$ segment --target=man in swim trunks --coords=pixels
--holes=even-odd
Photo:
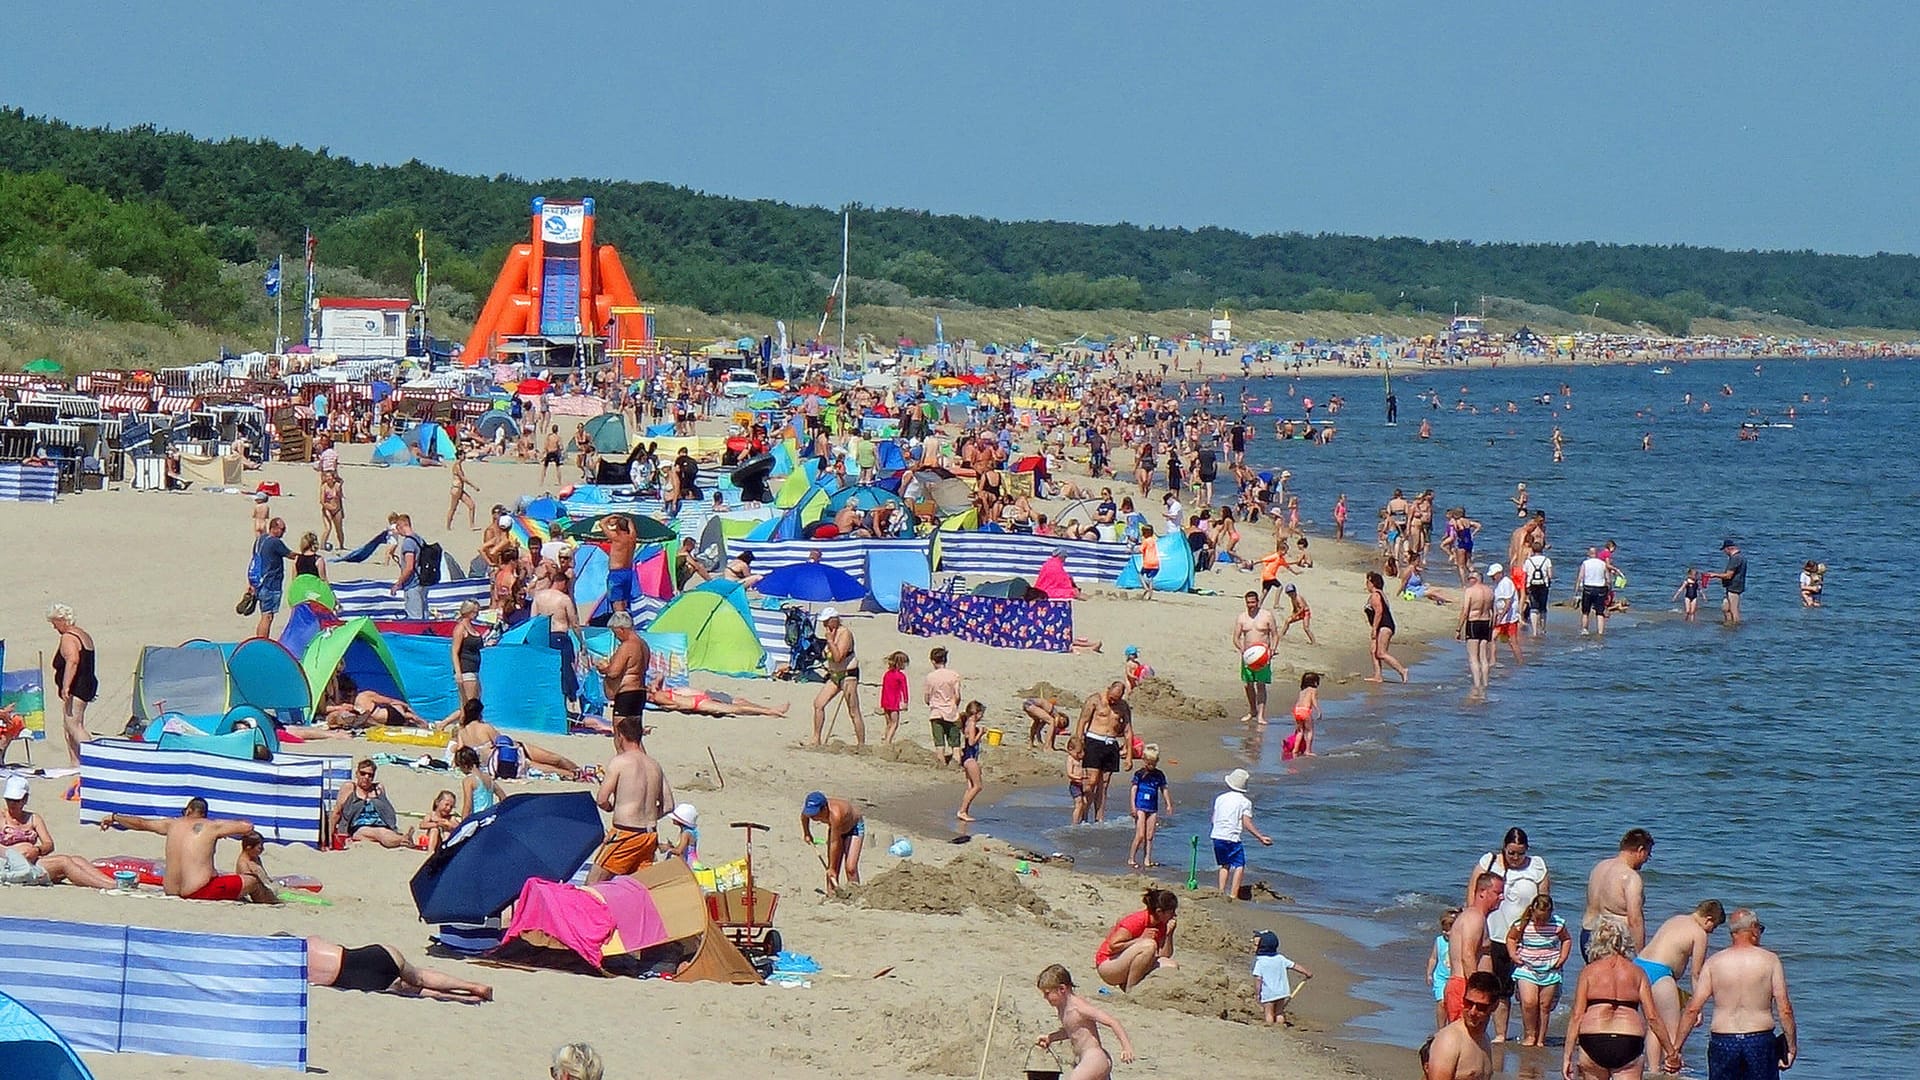
[[[656,859],[658,820],[670,813],[675,800],[662,768],[644,749],[642,724],[639,716],[619,716],[614,723],[615,756],[606,765],[606,775],[596,794],[596,803],[611,814],[611,829],[593,857],[587,880],[589,885],[651,866]]]
[[[1732,539],[1724,540],[1721,547],[1727,558],[1726,569],[1716,575],[1724,588],[1723,609],[1723,621],[1728,625],[1736,625],[1741,621],[1740,604],[1745,589],[1747,569],[1747,559]]]
[[[1272,612],[1262,606],[1259,592],[1248,591],[1244,596],[1246,610],[1237,617],[1232,636],[1234,650],[1238,654],[1255,645],[1265,646],[1270,656],[1278,641],[1278,627]],[[1264,726],[1267,722],[1267,707],[1268,689],[1272,679],[1272,666],[1270,662],[1256,669],[1247,667],[1243,659],[1240,665],[1240,675],[1249,709],[1242,721]]]
[[[1421,1051],[1424,1080],[1486,1080],[1493,1075],[1493,1056],[1488,1034],[1488,1026],[1499,991],[1498,980],[1490,971],[1478,971],[1469,975],[1462,984],[1460,1015],[1437,1033]]]
[[[609,618],[608,625],[616,640],[615,648],[606,660],[596,665],[602,676],[604,693],[609,703],[609,710],[615,722],[624,717],[630,717],[638,721],[643,719],[646,701],[646,690],[650,666],[650,648],[642,637],[635,632],[631,615],[626,612],[617,612]]]
[[[631,520],[622,514],[612,514],[602,519],[600,527],[608,538],[608,602],[615,612],[625,612],[637,596],[637,585],[633,564],[638,538]]]
[[[1504,880],[1499,874],[1484,872],[1476,879],[1472,901],[1459,913],[1449,934],[1449,952],[1450,972],[1444,991],[1444,1003],[1450,1022],[1461,1018],[1469,976],[1484,972],[1492,981],[1488,988],[1490,1001],[1488,1019],[1494,1005],[1498,1004],[1502,987],[1493,970],[1487,917],[1498,908],[1504,891]]]
[[[562,450],[562,443],[558,425],[553,425],[543,440],[541,467],[536,482],[544,485],[547,468],[553,467],[556,484],[563,479],[562,470],[564,460]]]
[[[1127,684],[1123,681],[1115,681],[1105,690],[1088,697],[1075,732],[1084,741],[1089,811],[1087,821],[1098,822],[1104,819],[1104,809],[1109,783],[1114,774],[1131,768],[1131,710],[1125,699]]]
[[[1589,548],[1585,559],[1581,563],[1577,572],[1579,591],[1580,632],[1583,636],[1589,633],[1588,624],[1590,616],[1597,621],[1597,634],[1604,637],[1607,608],[1607,594],[1611,571],[1605,559],[1601,558],[1597,548]]]
[[[1487,577],[1494,583],[1494,634],[1496,642],[1505,641],[1516,664],[1522,662],[1522,651],[1519,642],[1519,629],[1524,616],[1524,608],[1514,576],[1505,572],[1505,567],[1495,562],[1488,569]]]
[[[493,989],[489,986],[460,979],[431,970],[415,968],[393,947],[376,944],[351,949],[315,936],[307,940],[307,979],[310,985],[371,993],[387,992],[455,1001],[492,1001]]]
[[[1709,1001],[1714,1008],[1708,1054],[1709,1080],[1778,1080],[1781,1070],[1790,1068],[1798,1056],[1797,1026],[1780,957],[1758,945],[1765,928],[1751,908],[1737,909],[1726,922],[1732,945],[1707,959],[1694,983],[1694,993],[1683,1013],[1678,1035],[1682,1044],[1698,1023]],[[1774,1031],[1776,1010],[1782,1034]]]
[[[863,812],[846,799],[826,796],[823,792],[815,791],[806,795],[800,821],[803,837],[809,845],[813,844],[812,826],[817,821],[827,826],[827,852],[824,860],[829,894],[837,893],[840,875],[844,872],[849,884],[860,884],[858,864],[863,847],[866,828]]]
[[[1682,1006],[1677,976],[1683,967],[1687,970],[1691,985],[1698,986],[1702,967],[1707,955],[1710,935],[1726,922],[1725,909],[1719,900],[1702,901],[1692,912],[1676,915],[1662,924],[1633,962],[1647,974],[1659,1017],[1669,1030],[1678,1030]],[[1647,1053],[1649,1061],[1654,1061],[1657,1043],[1649,1033]]]
[[[259,880],[250,880],[234,874],[220,875],[215,872],[214,853],[219,839],[238,836],[255,831],[251,821],[208,818],[208,801],[196,795],[187,802],[179,819],[159,819],[109,813],[100,820],[102,830],[115,828],[153,833],[165,837],[165,872],[163,882],[166,895],[197,900],[245,900],[273,904],[278,898]]]
[[[1469,570],[1467,587],[1462,592],[1456,638],[1465,641],[1468,666],[1472,685],[1482,691],[1488,686],[1493,659],[1494,592],[1487,585],[1477,570]]]
[[[1642,828],[1632,828],[1624,834],[1617,854],[1596,864],[1590,874],[1580,940],[1583,959],[1587,958],[1587,947],[1594,929],[1603,921],[1613,921],[1625,928],[1628,940],[1638,951],[1645,944],[1644,913],[1644,886],[1640,871],[1651,857],[1654,841],[1650,833]]]

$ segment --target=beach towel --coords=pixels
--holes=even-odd
[[[1053,600],[1072,600],[1076,598],[1076,585],[1067,570],[1065,556],[1055,555],[1048,558],[1040,567],[1034,579],[1034,586]]]

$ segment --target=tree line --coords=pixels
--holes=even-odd
[[[1527,244],[1450,241],[1020,221],[855,206],[850,291],[853,302],[940,304],[997,308],[1031,305],[1061,309],[1223,307],[1406,313],[1474,309],[1482,296],[1506,297],[1684,334],[1693,318],[1770,311],[1820,325],[1920,328],[1920,259],[1905,255],[1841,256],[1802,251],[1734,251],[1678,245]],[[322,261],[348,266],[403,293],[413,279],[415,229],[426,229],[434,278],[472,297],[484,297],[509,246],[526,238],[532,196],[596,198],[598,239],[619,246],[643,300],[792,318],[820,311],[840,258],[840,211],[734,198],[659,183],[460,175],[412,160],[400,165],[364,165],[327,151],[252,139],[204,140],[152,128],[90,129],[0,108],[0,171],[47,174],[109,201],[96,211],[125,225],[140,213],[172,244],[187,244],[179,224],[193,225],[206,254],[235,263],[284,253],[297,262],[305,229],[318,233]],[[35,283],[60,279],[62,261],[128,258],[127,275],[161,282],[142,308],[129,283],[104,277],[82,290],[115,310],[217,320],[224,308],[195,259],[90,242],[31,270]]]

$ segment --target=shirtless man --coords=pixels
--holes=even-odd
[[[1726,921],[1732,944],[1706,960],[1694,982],[1692,997],[1683,1013],[1677,1039],[1682,1045],[1698,1023],[1709,1000],[1715,1006],[1708,1051],[1708,1074],[1717,1080],[1778,1080],[1781,1070],[1791,1068],[1798,1056],[1797,1026],[1780,957],[1758,945],[1765,928],[1753,910],[1740,907]],[[1776,1044],[1775,1012],[1786,1041],[1783,1054]]]
[[[1460,1020],[1469,977],[1478,972],[1483,972],[1493,979],[1489,997],[1496,1005],[1501,987],[1497,976],[1493,974],[1487,917],[1498,908],[1504,891],[1504,879],[1498,874],[1483,872],[1476,878],[1473,896],[1456,918],[1449,935],[1450,973],[1444,989],[1444,1002],[1449,1020]]]
[[[167,895],[197,900],[246,900],[258,903],[278,902],[272,890],[256,878],[250,880],[239,875],[217,875],[214,864],[215,847],[221,838],[236,837],[255,831],[251,821],[208,818],[208,801],[196,795],[187,802],[179,819],[158,819],[109,813],[100,820],[102,830],[116,828],[154,833],[165,838],[165,859],[164,890]]]
[[[549,466],[553,467],[556,484],[563,479],[562,468],[564,462],[561,439],[558,425],[552,425],[543,440],[541,463],[537,483],[544,483],[547,470]]]
[[[1580,940],[1582,956],[1585,960],[1592,932],[1602,921],[1611,920],[1625,927],[1629,942],[1638,950],[1644,947],[1646,939],[1644,921],[1644,886],[1640,871],[1651,857],[1654,841],[1650,833],[1642,828],[1633,828],[1624,834],[1617,854],[1596,864],[1590,874]]]
[[[556,564],[548,562],[541,564],[534,577],[529,609],[533,617],[546,616],[549,621],[549,645],[561,654],[561,687],[570,715],[578,711],[579,685],[578,657],[585,654],[584,642],[577,607],[570,592],[559,584],[561,572]]]
[[[271,518],[270,497],[266,492],[258,492],[254,496],[251,518],[253,533],[256,542],[267,533]]]
[[[637,586],[633,566],[637,537],[631,520],[622,514],[613,514],[601,520],[600,527],[608,539],[608,601],[615,612],[625,612],[637,595]]]
[[[1494,591],[1486,585],[1478,570],[1469,570],[1467,585],[1461,596],[1459,620],[1455,638],[1465,641],[1468,667],[1473,686],[1481,691],[1487,688],[1494,659],[1493,629],[1494,625]]]
[[[644,750],[642,721],[639,716],[618,716],[613,727],[616,753],[606,766],[606,775],[596,794],[597,804],[611,815],[611,830],[593,858],[588,877],[589,885],[620,875],[628,875],[653,864],[657,848],[657,821],[671,812],[675,800],[661,765]]]
[[[1461,1016],[1436,1033],[1422,1053],[1424,1080],[1486,1080],[1494,1074],[1492,1050],[1487,1030],[1492,1011],[1499,994],[1498,978],[1491,971],[1476,971],[1468,976],[1463,986]]]
[[[625,612],[618,612],[609,619],[608,625],[616,640],[616,647],[606,660],[596,665],[602,677],[604,694],[609,704],[609,710],[615,722],[624,717],[631,717],[637,721],[643,720],[650,663],[650,647],[635,631],[631,616]]]
[[[1131,770],[1131,710],[1125,699],[1128,684],[1123,680],[1115,680],[1106,690],[1088,696],[1074,734],[1083,740],[1085,748],[1084,766],[1088,773],[1088,822],[1104,820],[1104,809],[1110,781],[1115,773]]]
[[[1532,544],[1537,540],[1543,553],[1547,548],[1545,517],[1545,511],[1535,511],[1534,515],[1513,531],[1510,536],[1508,556],[1508,566],[1523,562],[1532,551]]]
[[[1684,967],[1692,987],[1699,988],[1702,967],[1707,955],[1710,935],[1727,921],[1725,911],[1719,900],[1705,900],[1690,912],[1677,915],[1664,922],[1633,961],[1645,971],[1651,984],[1653,998],[1662,1023],[1677,1032],[1682,1008],[1677,978]],[[1646,1052],[1650,1061],[1656,1061],[1657,1042],[1650,1033]]]
[[[846,799],[826,796],[823,792],[816,791],[808,794],[804,802],[800,822],[803,837],[809,845],[813,845],[812,826],[816,821],[827,826],[827,851],[824,860],[827,878],[827,890],[830,895],[838,891],[840,875],[844,872],[849,884],[860,884],[858,864],[863,847],[866,828],[863,812]]]
[[[1232,636],[1232,644],[1236,653],[1244,654],[1244,650],[1257,644],[1265,647],[1270,655],[1277,646],[1279,635],[1278,627],[1272,612],[1262,607],[1260,593],[1249,591],[1244,596],[1246,610],[1237,616]],[[1268,689],[1272,679],[1272,664],[1265,664],[1257,669],[1249,668],[1243,661],[1240,665],[1240,675],[1249,710],[1241,720],[1263,726],[1267,724]]]

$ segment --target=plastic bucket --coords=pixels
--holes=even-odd
[[[133,891],[138,887],[139,876],[136,872],[128,870],[115,871],[113,877],[117,888],[123,891]]]
[[[985,744],[991,746],[998,746],[1002,745],[1004,734],[1003,729],[988,728],[985,734]]]

